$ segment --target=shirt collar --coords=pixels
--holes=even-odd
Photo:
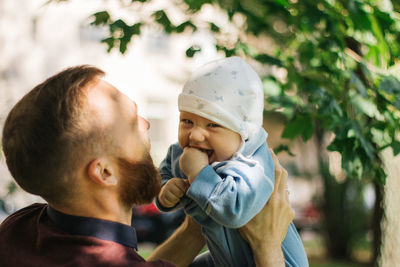
[[[88,217],[85,217],[70,215],[60,212],[49,206],[47,208],[47,213],[51,220],[52,220],[62,229],[67,232],[71,234],[88,236],[119,243],[125,246],[128,246],[137,249],[137,238],[135,229],[133,227],[123,224],[115,222]]]

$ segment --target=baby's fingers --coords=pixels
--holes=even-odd
[[[189,184],[187,180],[185,179],[177,178],[172,178],[171,180],[173,179],[173,187],[171,188],[171,192],[173,192],[176,196],[181,197],[185,194],[189,187]]]

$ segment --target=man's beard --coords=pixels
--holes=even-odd
[[[148,157],[139,162],[132,162],[122,158],[118,158],[119,172],[121,176],[120,191],[120,199],[123,205],[130,207],[133,205],[138,205],[150,203],[159,192],[161,187],[161,180],[160,175],[153,163],[151,156],[149,154]]]

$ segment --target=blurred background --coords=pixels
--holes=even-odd
[[[106,71],[108,81],[137,102],[140,114],[150,121],[151,153],[156,164],[160,163],[170,144],[177,141],[178,116],[177,99],[183,84],[194,69],[211,60],[227,56],[238,55],[251,64],[263,80],[265,95],[264,127],[269,134],[268,143],[278,154],[280,160],[289,173],[290,200],[296,211],[295,224],[304,242],[311,266],[397,266],[400,261],[400,196],[396,193],[400,188],[399,130],[400,126],[400,66],[398,61],[400,52],[400,1],[390,0],[183,0],[164,1],[160,0],[60,0],[56,1],[30,0],[0,0],[0,129],[12,106],[27,92],[46,78],[70,66],[80,64],[92,64]],[[151,204],[135,208],[132,222],[138,233],[140,252],[145,256],[181,223],[183,212],[162,213]],[[13,181],[6,167],[4,157],[0,155],[0,222],[11,213],[28,204],[44,200],[21,191]]]

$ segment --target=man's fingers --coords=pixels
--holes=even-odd
[[[287,191],[287,182],[288,174],[286,170],[282,167],[277,157],[273,151],[274,150],[270,149],[271,155],[274,163],[275,173],[275,192],[279,193],[280,194],[285,194],[285,197],[288,201],[289,199]]]
[[[282,170],[280,172],[280,181],[278,189],[280,193],[285,193],[287,196],[287,180],[288,174],[286,170],[282,168]]]
[[[285,196],[285,200],[288,202],[290,202],[289,197],[289,193],[287,189],[284,190],[287,192],[284,192]]]
[[[275,191],[279,190],[281,183],[281,178],[282,178],[281,174],[283,169],[279,162],[279,161],[277,157],[273,151],[273,149],[270,149],[270,152],[273,160],[275,171],[275,176],[274,187],[277,188],[273,191],[277,192]]]
[[[279,175],[276,174],[278,174],[277,170],[279,167],[279,162],[274,152],[273,153],[273,149],[270,148],[270,152],[273,160],[275,171],[274,188],[277,188],[279,185],[280,179]]]

